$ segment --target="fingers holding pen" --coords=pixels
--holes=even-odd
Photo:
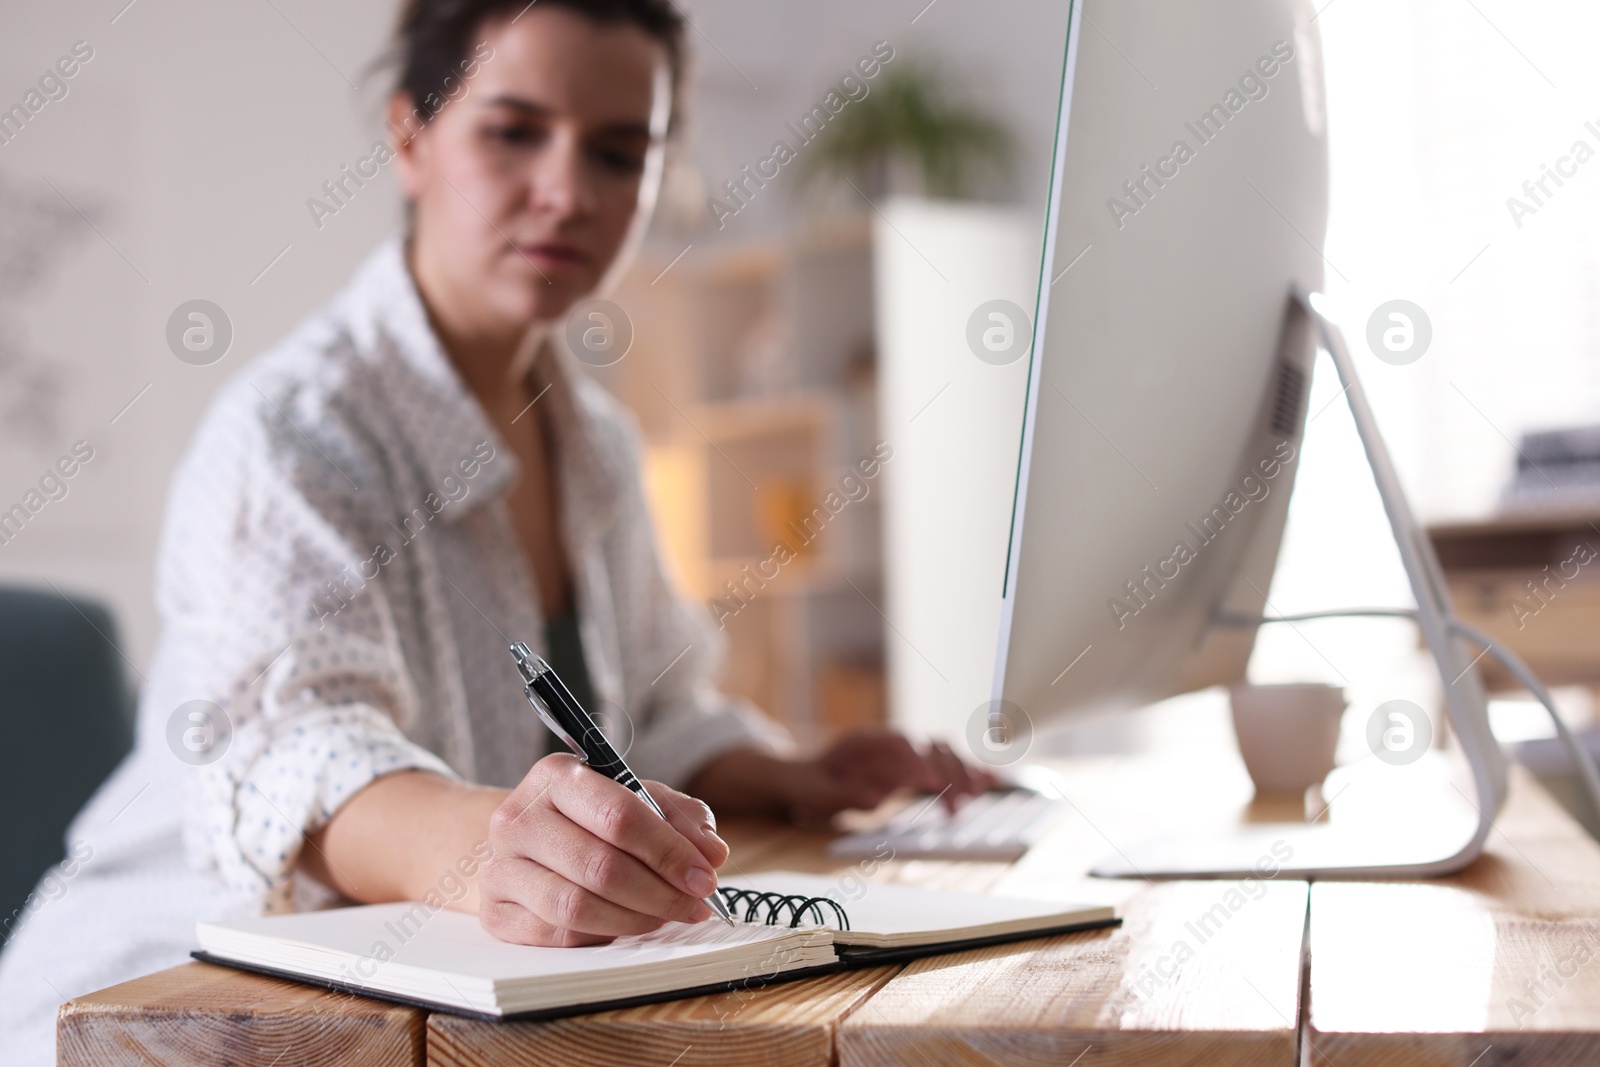
[[[645,781],[644,785],[666,815],[670,825],[695,846],[712,868],[719,868],[729,859],[730,849],[726,842],[717,834],[715,816],[711,808],[702,801],[655,781]]]
[[[542,759],[490,817],[489,840],[491,851],[480,876],[480,918],[485,928],[500,939],[526,944],[562,946],[604,943],[612,938],[649,932],[669,921],[699,922],[714,914],[701,898],[715,890],[714,864],[726,858],[726,846],[702,827],[704,813],[689,799],[662,787],[664,821],[643,799],[616,782],[594,772],[572,756],[557,754]]]
[[[618,783],[593,772],[576,760],[564,772],[567,787],[551,793],[555,807],[575,825],[636,861],[637,868],[616,863],[618,884],[635,884],[647,874],[667,888],[694,898],[696,902],[716,889],[715,871],[705,854],[669,818],[663,821],[642,798]],[[675,802],[672,810],[684,818]],[[691,826],[696,836],[700,836],[698,828]]]

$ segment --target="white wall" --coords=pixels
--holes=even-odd
[[[125,656],[142,671],[156,638],[150,571],[168,476],[212,390],[330,294],[393,220],[396,197],[389,183],[374,184],[318,232],[304,204],[321,183],[370,145],[376,122],[358,112],[351,87],[389,27],[389,4],[372,0],[329,7],[304,0],[219,5],[190,0],[142,1],[123,11],[117,2],[30,5],[9,11],[0,44],[0,99],[7,108],[80,39],[95,55],[68,83],[68,96],[48,104],[0,153],[0,225],[15,233],[15,215],[64,206],[52,183],[94,222],[100,233],[79,221],[40,250],[45,278],[26,298],[0,292],[0,330],[15,351],[59,374],[61,390],[54,425],[24,433],[15,425],[0,428],[0,508],[10,507],[75,440],[88,440],[96,456],[71,483],[67,498],[47,505],[0,554],[0,577],[109,599],[121,621]],[[216,301],[232,319],[235,335],[229,355],[209,368],[181,363],[165,346],[165,322],[176,305],[196,297]],[[17,396],[17,376],[0,373],[0,391]],[[264,276],[256,277],[286,245],[290,250]]]

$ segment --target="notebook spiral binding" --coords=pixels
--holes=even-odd
[[[721,887],[717,891],[731,911],[743,921],[749,923],[761,922],[767,925],[777,925],[787,912],[789,928],[796,928],[807,914],[814,916],[817,925],[826,925],[828,920],[822,908],[828,908],[837,922],[838,928],[845,931],[850,930],[848,915],[839,903],[827,897],[812,897],[751,890],[732,887]]]

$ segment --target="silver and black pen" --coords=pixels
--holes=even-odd
[[[592,718],[562,682],[548,662],[533,653],[525,642],[515,642],[509,648],[525,681],[525,695],[544,724],[591,768],[618,782],[641,797],[653,811],[665,821],[666,815],[601,731]],[[734,924],[733,916],[718,894],[714,892],[704,900],[714,913],[730,925]]]

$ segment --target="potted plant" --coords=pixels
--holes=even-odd
[[[974,197],[983,179],[1010,179],[1015,149],[1015,138],[1005,123],[966,101],[938,62],[906,58],[886,69],[869,94],[843,111],[800,158],[801,174],[810,184],[827,178],[848,181],[873,203],[888,194],[916,194],[936,198],[958,199]]]

